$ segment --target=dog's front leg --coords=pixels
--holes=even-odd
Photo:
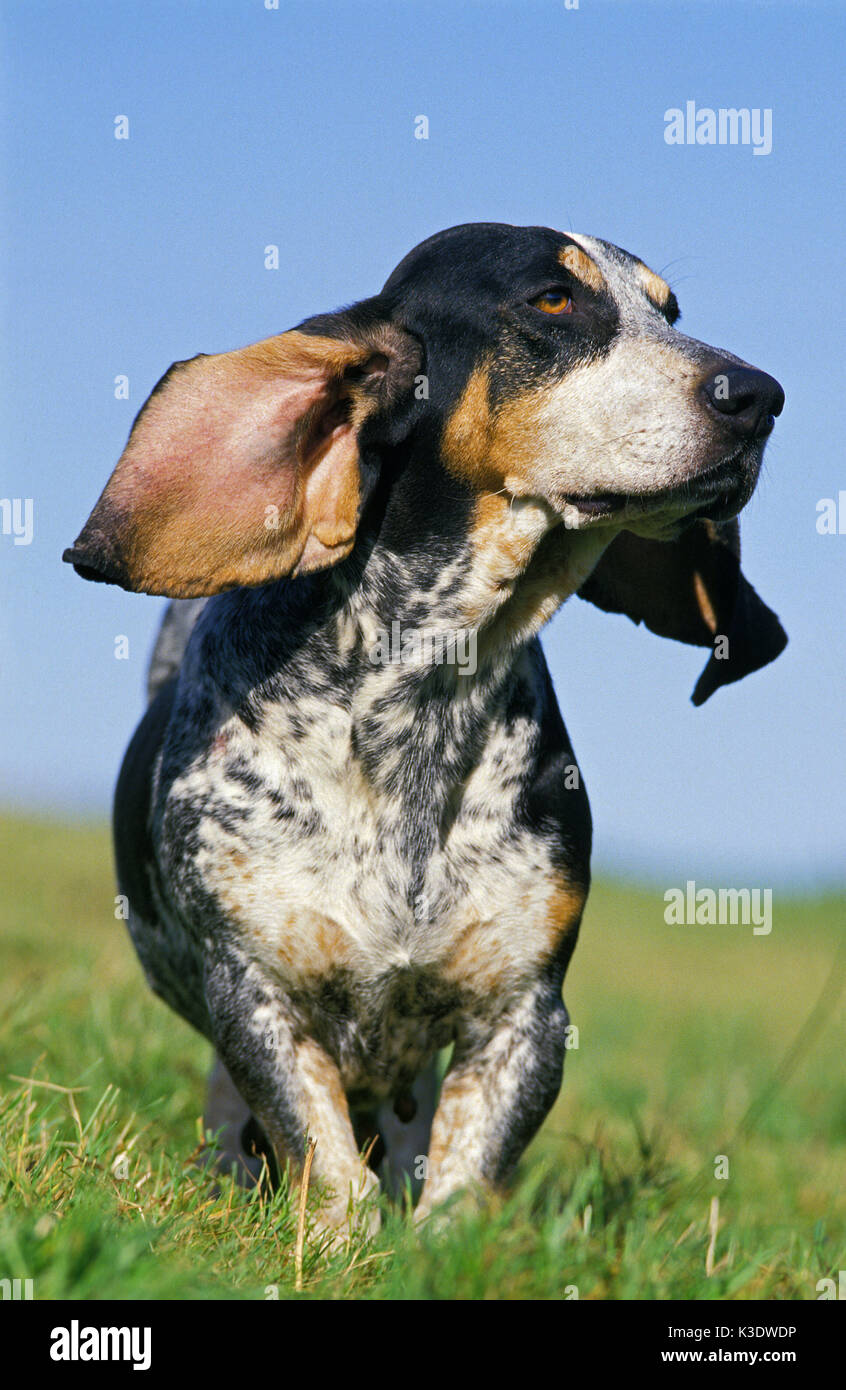
[[[433,1123],[424,1190],[415,1216],[424,1220],[434,1208],[459,1191],[480,1192],[493,1190],[505,1181],[555,1101],[561,1085],[568,1018],[560,993],[560,975],[553,981],[546,980],[521,998],[493,1027],[480,1029],[475,1020],[457,1043],[452,1064],[445,1078]]]
[[[378,1188],[378,1180],[359,1155],[338,1068],[323,1048],[294,1028],[285,998],[255,963],[248,963],[229,953],[218,954],[206,967],[205,990],[216,1050],[238,1090],[270,1139],[280,1166],[288,1162],[295,1177],[301,1174],[307,1137],[316,1141],[312,1173],[329,1192],[316,1220],[319,1228],[349,1233],[358,1227],[372,1233],[379,1226],[379,1214],[370,1203],[362,1209],[361,1202]]]

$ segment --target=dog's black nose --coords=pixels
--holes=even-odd
[[[784,403],[784,393],[779,383],[765,372],[747,367],[727,366],[704,382],[701,388],[709,405],[723,416],[730,417],[728,423],[736,433],[747,438],[762,438],[769,434],[773,427],[775,417],[781,413]]]

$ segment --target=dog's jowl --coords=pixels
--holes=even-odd
[[[600,240],[540,228],[478,223],[439,233],[410,252],[375,297],[232,352],[172,365],[136,419],[124,453],[68,559],[82,576],[172,598],[150,669],[150,706],[128,749],[116,791],[114,830],[120,891],[128,898],[132,937],[153,989],[213,1042],[208,1124],[222,1133],[223,1161],[254,1177],[259,1149],[297,1173],[309,1135],[328,1199],[322,1220],[376,1222],[370,1191],[426,1176],[417,1210],[422,1216],[454,1194],[503,1184],[559,1093],[567,1031],[562,985],[588,892],[591,827],[588,803],[538,639],[540,628],[572,594],[710,652],[693,702],[772,661],[786,643],[779,622],[741,575],[736,516],[752,494],[783,392],[774,378],[677,330],[678,306],[668,285],[634,256]],[[451,1045],[451,1063],[439,1091],[433,1073],[438,1052]],[[396,635],[386,659],[372,659],[382,634]]]

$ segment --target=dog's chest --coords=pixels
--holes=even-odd
[[[160,837],[183,918],[206,919],[209,899],[245,952],[297,997],[326,1000],[340,1012],[365,1013],[374,1020],[389,1007],[396,1019],[438,1015],[460,998],[503,1002],[536,970],[560,931],[565,891],[543,839],[523,825],[518,813],[522,790],[538,755],[538,727],[530,716],[488,726],[462,776],[457,775],[460,760],[440,719],[424,729],[412,713],[396,709],[370,737],[379,747],[374,764],[351,711],[339,705],[306,697],[268,707],[252,730],[236,715],[218,723],[216,735],[169,786]]]

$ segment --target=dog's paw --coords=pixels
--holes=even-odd
[[[456,1220],[479,1213],[495,1201],[496,1193],[489,1187],[477,1181],[468,1181],[463,1185],[445,1189],[424,1189],[423,1195],[414,1212],[413,1219],[415,1227],[437,1237],[445,1233]]]
[[[355,1244],[372,1239],[381,1227],[381,1215],[377,1203],[381,1185],[375,1173],[362,1165],[362,1171],[355,1181],[349,1183],[347,1194],[342,1194],[339,1189],[332,1190],[324,1189],[309,1222],[309,1238],[327,1254],[335,1254],[350,1248]]]

